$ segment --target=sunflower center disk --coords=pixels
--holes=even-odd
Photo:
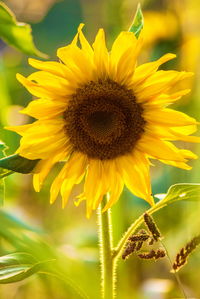
[[[136,101],[132,91],[121,85],[111,80],[100,80],[96,82],[91,81],[91,82],[78,89],[71,99],[67,109],[64,114],[64,118],[66,122],[66,133],[69,138],[75,150],[86,154],[89,158],[93,158],[102,160],[113,159],[119,156],[123,155],[132,151],[138,139],[140,139],[141,135],[144,131],[145,122],[142,116],[143,109]]]

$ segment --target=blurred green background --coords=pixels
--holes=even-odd
[[[0,299],[27,299],[33,296],[38,299],[47,299],[82,298],[76,292],[79,288],[91,298],[99,299],[100,289],[100,281],[97,230],[96,218],[95,213],[88,221],[85,216],[85,208],[84,203],[77,208],[73,202],[73,196],[64,210],[61,209],[61,200],[57,200],[53,207],[49,203],[49,187],[54,175],[50,175],[42,191],[38,194],[33,191],[31,175],[14,174],[6,179],[6,199],[0,211],[0,255],[21,251],[29,253],[35,256],[37,260],[56,258],[55,268],[66,278],[62,280],[40,274],[17,283],[0,286]],[[138,2],[133,0],[8,0],[4,3],[13,10],[19,21],[23,21],[32,25],[34,39],[38,48],[49,55],[52,60],[56,60],[56,49],[69,43],[75,34],[80,21],[86,24],[84,31],[89,41],[93,41],[98,28],[103,27],[106,32],[109,47],[120,31],[128,29],[134,15]],[[186,112],[200,120],[200,91],[199,87],[200,61],[199,51],[200,45],[200,23],[199,19],[200,7],[198,0],[145,0],[141,2],[145,20],[145,26],[144,30],[145,42],[140,62],[156,59],[168,52],[176,53],[178,58],[163,66],[165,68],[191,71],[195,73],[192,80],[182,83],[193,91],[177,103],[173,108]],[[0,137],[9,147],[5,154],[12,154],[17,148],[20,140],[17,134],[4,130],[3,126],[24,124],[32,121],[25,116],[18,113],[31,99],[31,95],[18,83],[15,76],[17,72],[27,75],[34,71],[27,63],[28,57],[0,41],[0,89],[1,93],[0,106]],[[151,299],[184,298],[174,276],[170,271],[171,265],[167,258],[157,262],[139,260],[135,255],[126,261],[119,264],[117,298],[122,299]],[[164,242],[172,260],[177,251],[189,240],[195,235],[200,233],[200,204],[197,202],[191,203],[178,202],[155,214],[155,219],[164,237]],[[174,168],[155,162],[152,168],[152,175],[153,193],[165,193],[170,185],[181,182],[200,183],[200,160],[192,162],[193,169],[189,171]],[[128,227],[148,206],[143,200],[135,198],[125,189],[120,199],[113,209],[113,220],[114,242],[117,242],[122,234]],[[198,249],[190,258],[189,262],[179,273],[182,284],[189,297],[200,298],[200,288],[199,284],[200,270],[200,253]],[[180,145],[192,150],[196,153],[200,153],[200,149],[198,145],[179,143]]]

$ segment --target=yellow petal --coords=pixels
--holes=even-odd
[[[183,162],[171,161],[163,160],[159,160],[163,163],[176,167],[187,170],[191,170],[193,168],[187,164]],[[180,149],[182,150],[179,150],[183,157],[187,159],[196,159],[199,157],[192,152],[188,150]]]
[[[130,32],[121,32],[114,42],[111,50],[110,57],[110,75],[112,79],[119,83],[128,84],[133,75],[135,70],[136,60],[140,50],[142,42],[141,37],[137,40],[134,34]]]
[[[175,58],[177,56],[174,54],[168,53],[156,61],[143,64],[137,67],[135,71],[132,83],[135,86],[140,83],[146,80],[147,78],[158,70],[159,66],[168,61]]]
[[[95,41],[93,44],[94,52],[94,62],[98,73],[98,77],[103,78],[107,76],[108,76],[109,58],[108,52],[106,47],[105,38],[105,34],[103,29],[99,29],[99,30],[96,36]]]
[[[183,72],[169,71],[158,71],[150,77],[143,83],[142,83],[135,87],[133,87],[134,93],[136,97],[138,102],[144,102],[151,101],[151,98],[157,96],[162,93],[166,93],[170,91],[177,83],[178,82],[188,77],[190,77],[192,73]]]
[[[144,113],[143,111],[143,116],[146,121],[150,123],[157,124],[165,126],[172,126],[176,127],[181,126],[185,126],[190,125],[197,124],[197,122],[194,118],[190,117],[184,113],[167,108],[163,109],[145,109]]]
[[[85,179],[84,190],[84,194],[86,199],[87,209],[87,217],[90,217],[93,207],[94,206],[102,200],[104,194],[106,194],[106,190],[105,186],[103,186],[104,181],[103,180],[103,171],[102,162],[103,161],[99,160],[90,159],[87,172]]]
[[[57,54],[57,55],[72,72],[77,76],[77,80],[82,83],[88,82],[89,81],[93,79],[93,67],[92,63],[88,57],[83,50],[79,49],[77,46],[73,45],[68,45],[70,46],[63,47],[58,49]]]
[[[73,82],[70,82],[70,84],[64,79],[60,77],[54,75],[50,73],[43,71],[37,71],[39,72],[32,73],[27,79],[31,81],[37,82],[39,86],[40,86],[47,89],[48,91],[53,93],[55,98],[57,96],[63,97],[67,97],[65,96],[72,95],[75,91],[76,84],[74,87]]]
[[[33,124],[26,124],[28,125],[15,126],[3,127],[7,130],[9,130],[17,133],[22,136],[25,134],[26,134],[27,130],[29,130],[32,126],[33,128]]]
[[[153,199],[151,195],[150,179],[149,170],[149,165],[148,160],[146,160],[144,155],[136,151],[135,150],[133,154],[126,155],[121,157],[117,159],[117,165],[119,169],[120,174],[121,173],[125,184],[130,191],[137,196],[144,199],[152,205],[153,203]]]
[[[40,120],[33,122],[35,123],[19,126],[14,126],[6,127],[6,129],[13,131],[23,136],[28,135],[26,136],[30,136],[30,140],[34,140],[34,137],[38,137],[39,139],[48,136],[57,134],[60,132],[64,131],[64,128],[65,124],[63,119],[56,119],[50,120],[46,119],[44,120]]]
[[[70,145],[66,137],[60,138],[60,136],[51,136],[51,137],[38,140],[34,144],[34,140],[33,142],[29,142],[26,140],[21,141],[21,142],[20,146],[18,150],[21,155],[29,159],[46,159],[51,158],[55,151],[59,150],[61,152],[65,150],[70,149]]]
[[[57,101],[53,101],[44,99],[36,99],[38,100],[31,101],[28,106],[21,111],[19,112],[25,114],[26,114],[38,119],[45,118],[50,118],[55,117],[62,114],[66,109],[67,107],[66,103]]]
[[[162,163],[173,166],[179,168],[187,170],[191,170],[193,168],[187,164],[182,162],[170,161],[164,160],[160,160]]]
[[[189,125],[190,129],[186,130],[187,127],[179,127],[179,131],[175,128],[171,128],[166,126],[151,124],[147,124],[145,128],[145,131],[149,133],[149,134],[162,139],[175,140],[182,140],[182,141],[198,143],[200,142],[200,137],[194,136],[188,136],[188,134],[190,134],[196,131],[195,126],[190,126]]]
[[[82,29],[84,26],[85,25],[81,23],[78,28],[78,34],[80,41],[81,46],[83,51],[85,52],[86,56],[90,59],[92,59],[93,55],[93,51],[92,48],[87,40],[84,35],[82,31]]]
[[[153,137],[149,135],[150,136],[143,136],[139,141],[136,146],[137,149],[142,152],[154,158],[165,160],[168,160],[180,162],[185,162],[185,160],[181,154],[180,155],[179,149],[175,147],[172,143],[165,141],[162,140],[158,138]]]
[[[189,136],[182,134],[179,133],[172,129],[168,130],[170,131],[170,133],[174,134],[174,135],[176,138],[176,140],[180,140],[188,142],[196,143],[200,143],[200,137],[196,136]]]
[[[39,161],[35,169],[34,169],[33,184],[35,191],[38,192],[41,190],[42,185],[44,181],[54,164],[63,159],[67,156],[67,153],[65,152],[61,153],[59,153],[49,159],[47,159]]]
[[[45,71],[69,81],[69,71],[66,67],[66,66],[60,63],[61,62],[51,61],[41,61],[31,58],[29,58],[28,63],[33,67],[40,70]]]
[[[104,161],[103,164],[103,170],[104,168],[103,175],[103,179],[105,182],[105,186],[107,185],[107,194],[109,191],[109,199],[103,210],[103,212],[112,207],[118,200],[122,192],[124,187],[124,182],[121,174],[118,170],[117,163],[116,159],[112,161]]]
[[[164,107],[173,103],[177,101],[183,96],[187,94],[192,90],[188,89],[185,89],[172,94],[160,94],[155,97],[151,98],[150,101],[142,103],[147,107],[151,107],[152,103],[154,105],[159,105],[157,106],[161,107],[165,106]]]
[[[19,74],[17,74],[16,77],[19,82],[32,94],[37,97],[48,98],[54,98],[54,94],[44,87],[36,83],[29,80],[23,76]]]
[[[82,178],[84,174],[87,163],[87,159],[86,159],[85,155],[84,155],[80,153],[74,152],[72,156],[62,169],[52,184],[50,192],[50,203],[53,203],[56,199],[62,186],[63,206],[64,206],[67,200],[66,194],[67,195],[69,195],[73,187],[76,183],[80,182],[80,178]],[[64,184],[63,188],[62,185],[63,183],[65,183]]]
[[[191,159],[197,159],[198,157],[198,156],[189,150],[183,149],[181,149],[179,150],[184,157],[184,158]]]

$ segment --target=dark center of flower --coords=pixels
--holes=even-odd
[[[89,127],[93,129],[96,134],[101,136],[102,135],[108,135],[114,126],[114,120],[115,122],[114,116],[112,112],[104,111],[97,111],[88,116],[88,123]]]
[[[69,137],[75,151],[79,151],[87,155],[88,157],[103,160],[112,159],[131,152],[144,130],[145,121],[142,116],[143,109],[140,104],[138,104],[132,91],[127,89],[126,87],[110,80],[100,80],[96,82],[91,81],[91,82],[78,89],[69,102],[67,110],[64,113],[64,118],[66,122],[66,126],[65,127],[67,136]]]

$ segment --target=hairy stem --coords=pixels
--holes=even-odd
[[[116,265],[115,260],[112,255],[112,232],[111,213],[110,209],[102,213],[103,207],[104,207],[107,200],[106,201],[106,197],[100,205],[97,213],[98,213],[99,238],[100,254],[101,275],[102,291],[102,298],[105,299],[111,299],[115,298],[115,267]]]

